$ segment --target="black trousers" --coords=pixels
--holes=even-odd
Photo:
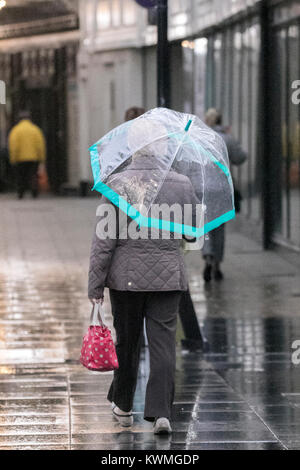
[[[143,331],[143,322],[145,316],[150,358],[150,373],[147,385],[145,402],[144,419],[152,421],[157,417],[165,417],[170,418],[172,404],[174,399],[176,356],[176,326],[178,309],[181,295],[181,291],[159,292],[137,292],[110,290],[110,296],[115,329],[117,337],[116,349],[120,368],[114,372],[114,378],[108,394],[108,400],[115,403],[122,411],[128,411],[132,409],[137,380]]]
[[[38,194],[38,174],[37,176],[38,170],[39,162],[33,161],[24,161],[26,162],[21,162],[17,164],[17,189],[19,197],[22,197],[27,189],[30,189],[35,198]]]
[[[225,223],[210,232],[208,240],[205,240],[202,253],[204,258],[208,256],[212,257],[214,262],[218,263],[222,262],[224,258],[225,240]]]
[[[204,345],[203,339],[197,318],[193,303],[189,289],[186,291],[182,292],[179,308],[179,314],[183,330],[186,339],[182,343],[191,349],[203,349]]]

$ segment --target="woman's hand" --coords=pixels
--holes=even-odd
[[[98,304],[102,305],[104,301],[104,297],[103,297],[99,299],[96,299],[92,298],[94,299],[89,299],[92,304],[93,305]]]

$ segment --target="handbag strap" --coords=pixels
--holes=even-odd
[[[98,323],[99,321],[100,326],[105,326],[102,319],[100,311],[100,305],[99,303],[95,303],[92,308],[91,314],[90,317],[90,325],[95,325],[95,315],[97,315]]]

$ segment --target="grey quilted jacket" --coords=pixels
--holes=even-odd
[[[124,291],[170,291],[177,290],[182,291],[187,290],[187,278],[180,246],[182,240],[176,239],[120,239],[117,235],[116,239],[103,239],[98,237],[95,230],[91,248],[88,292],[89,298],[102,298],[104,286],[114,289]],[[175,203],[180,204],[182,208],[184,204],[192,204],[193,210],[199,202],[189,179],[171,170],[168,174],[154,202],[158,204],[166,203],[171,205]],[[133,165],[126,170],[126,175],[140,177],[141,173],[146,167],[141,168],[142,161],[137,165]],[[99,204],[111,204],[103,195]],[[127,223],[132,223],[132,219],[127,219]],[[102,219],[98,217],[96,224]]]

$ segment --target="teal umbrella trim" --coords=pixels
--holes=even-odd
[[[187,236],[199,238],[203,236],[207,233],[221,225],[235,218],[235,211],[234,209],[207,223],[202,228],[197,228],[189,225],[172,222],[160,219],[143,216],[140,212],[131,205],[122,197],[100,180],[100,169],[97,145],[91,147],[91,161],[93,174],[95,182],[94,186],[92,190],[96,190],[101,193],[117,207],[118,207],[127,215],[134,220],[141,227],[154,228],[171,232],[183,234]]]
[[[111,134],[106,136],[90,147],[91,161],[92,170],[95,183],[92,190],[96,190],[101,193],[115,205],[120,208],[123,212],[134,220],[141,227],[154,228],[171,232],[178,233],[189,236],[199,238],[223,224],[235,218],[235,210],[234,208],[216,219],[207,223],[202,228],[197,228],[192,226],[144,216],[124,199],[118,194],[101,181],[101,171],[99,162],[98,147],[102,142],[108,138],[112,138]],[[189,120],[183,132],[176,132],[168,134],[168,137],[173,138],[184,137],[191,145],[205,153],[224,173],[229,181],[233,183],[229,169],[215,158],[209,151],[205,149],[199,144],[190,139],[188,132],[193,120]],[[124,127],[116,130],[115,135],[124,131]],[[126,123],[126,129],[130,124]],[[234,199],[233,206],[234,207]]]

